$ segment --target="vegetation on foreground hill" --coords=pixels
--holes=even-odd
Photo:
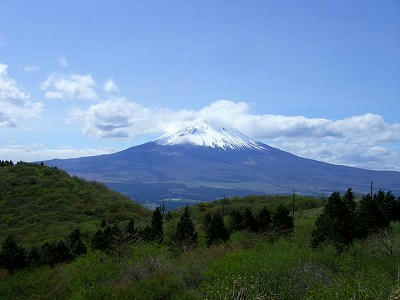
[[[109,189],[102,184],[95,182],[88,182],[82,179],[70,176],[65,172],[61,170],[44,166],[25,163],[12,164],[12,162],[2,162],[0,164],[0,239],[4,240],[8,235],[12,235],[15,239],[26,247],[35,246],[39,247],[46,242],[57,242],[62,239],[66,239],[73,229],[79,228],[84,241],[88,242],[90,237],[98,228],[102,220],[106,220],[111,223],[119,222],[124,223],[134,218],[138,223],[150,217],[150,211],[126,197]]]
[[[313,250],[312,243],[315,233],[326,227],[319,227],[318,223],[335,222],[341,209],[331,209],[332,203],[343,202],[351,208],[354,203],[343,200],[340,195],[332,194],[328,201],[321,199],[305,198],[297,203],[294,222],[289,212],[291,207],[290,197],[264,197],[228,199],[187,208],[166,214],[158,208],[146,224],[137,226],[133,220],[127,224],[101,224],[91,239],[87,254],[79,256],[71,262],[51,266],[32,267],[10,273],[0,273],[0,294],[3,299],[15,299],[28,298],[35,299],[387,299],[398,287],[398,264],[400,257],[400,223],[393,221],[384,227],[386,235],[380,235],[380,227],[370,231],[366,235],[355,238],[338,251],[331,239],[326,239]],[[354,210],[361,216],[361,207],[366,206],[362,201],[354,204]],[[95,246],[105,242],[108,246],[103,248]],[[396,206],[399,202],[393,198],[392,204]],[[391,216],[394,220],[399,216]],[[389,244],[391,251],[387,251]]]

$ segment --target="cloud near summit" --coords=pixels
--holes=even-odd
[[[274,146],[308,158],[319,159],[333,163],[346,164],[377,169],[398,169],[400,164],[400,155],[398,151],[392,150],[389,146],[400,142],[400,123],[387,123],[381,116],[369,113],[337,120],[331,120],[323,118],[308,118],[304,116],[290,116],[266,114],[255,114],[251,112],[251,108],[246,102],[235,102],[228,100],[222,100],[216,101],[198,110],[178,110],[174,111],[169,109],[148,107],[129,101],[124,98],[112,98],[103,102],[91,105],[87,110],[77,109],[72,110],[72,117],[83,122],[83,133],[93,138],[100,139],[131,139],[137,135],[148,134],[160,134],[177,130],[194,122],[199,119],[216,126],[234,127],[255,138]]]

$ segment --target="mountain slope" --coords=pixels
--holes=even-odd
[[[374,171],[329,164],[299,157],[261,143],[237,131],[224,128],[215,129],[203,123],[194,126],[190,126],[174,133],[165,135],[155,141],[127,149],[113,154],[73,159],[47,161],[46,164],[60,167],[73,174],[89,179],[94,179],[105,183],[109,186],[134,198],[152,202],[162,199],[173,199],[207,200],[236,195],[271,193],[289,193],[295,187],[298,192],[306,194],[325,194],[335,190],[344,190],[350,186],[357,192],[364,193],[369,192],[369,185],[372,180],[375,187],[400,193],[400,173],[391,171]]]
[[[0,167],[0,236],[11,234],[26,245],[33,244],[40,244],[47,240],[58,240],[68,235],[73,228],[78,227],[81,231],[84,238],[96,231],[103,218],[111,223],[125,221],[132,219],[138,221],[148,217],[150,213],[147,209],[116,192],[110,190],[102,184],[89,182],[75,177],[71,177],[63,171],[54,169],[44,166],[22,163],[15,166]]]

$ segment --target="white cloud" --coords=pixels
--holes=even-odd
[[[93,88],[96,84],[94,80],[90,74],[84,75],[75,74],[68,76],[57,74],[51,74],[41,85],[41,90],[45,92],[45,97],[49,99],[96,99],[97,95]]]
[[[4,160],[13,160],[14,162],[21,161],[31,162],[38,161],[53,159],[58,158],[73,158],[96,155],[112,153],[117,150],[110,148],[79,149],[75,149],[70,147],[50,148],[44,145],[36,144],[31,145],[12,145],[5,147],[0,147],[0,157]]]
[[[337,120],[332,120],[321,118],[308,118],[304,116],[289,116],[251,113],[249,105],[244,102],[234,102],[226,100],[217,101],[196,111],[190,110],[171,111],[167,109],[146,107],[122,98],[113,98],[100,103],[92,105],[86,110],[75,109],[72,113],[73,118],[81,120],[83,124],[83,133],[93,138],[104,139],[114,138],[119,139],[130,139],[139,134],[160,133],[176,130],[192,123],[200,118],[209,123],[222,126],[237,128],[253,137],[264,141],[272,145],[305,157],[341,164],[350,164],[356,166],[378,169],[400,169],[400,152],[392,150],[388,146],[400,144],[400,123],[387,123],[380,115],[368,114]]]
[[[23,66],[23,71],[27,73],[29,73],[36,72],[40,70],[40,67],[38,66],[25,66],[24,68]]]
[[[118,88],[113,79],[108,79],[104,84],[104,91],[110,94],[117,94],[118,92]]]
[[[30,102],[30,96],[19,87],[14,79],[10,78],[7,71],[8,66],[4,64],[0,64],[0,127],[15,127],[17,123],[17,120],[31,118],[40,116],[43,106],[40,102]]]
[[[62,56],[58,57],[58,62],[61,67],[68,67],[69,65],[69,64],[65,56]]]

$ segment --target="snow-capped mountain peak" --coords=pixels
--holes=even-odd
[[[215,148],[220,148],[224,150],[243,150],[248,148],[255,150],[263,150],[265,149],[262,144],[258,142],[249,136],[237,130],[224,127],[212,127],[203,121],[199,121],[192,125],[188,126],[176,132],[165,134],[156,140],[155,142],[161,145],[168,145],[191,144],[197,146],[201,146]]]

